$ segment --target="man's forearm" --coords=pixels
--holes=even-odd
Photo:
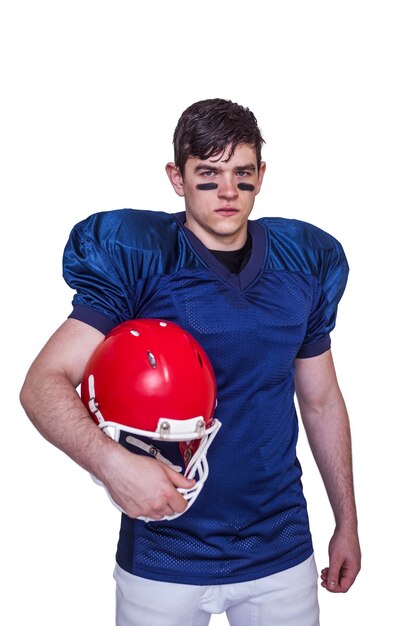
[[[116,446],[95,424],[81,400],[76,389],[81,380],[88,359],[95,348],[103,339],[103,335],[95,329],[79,321],[71,319],[65,322],[48,341],[30,368],[21,391],[21,402],[29,418],[44,437],[54,445],[62,450],[81,466],[98,477],[103,470],[103,462],[111,452],[110,446]]]
[[[39,371],[35,370],[29,371],[21,392],[21,402],[29,418],[41,434],[51,443],[60,449],[86,470],[97,476],[101,475],[104,457],[110,453],[109,447],[115,444],[97,426],[93,421],[75,389],[65,375],[57,372]]]
[[[343,398],[340,396],[331,403],[315,409],[300,407],[310,446],[323,480],[335,518],[337,526],[348,526],[354,529],[357,525],[357,517],[354,492],[354,486],[352,464],[352,452],[351,437],[349,421]]]
[[[356,527],[357,521],[353,482],[351,437],[349,419],[344,400],[338,385],[331,352],[330,350],[315,358],[297,360],[295,374],[296,391],[302,418],[311,449],[324,482],[337,524],[348,524]]]

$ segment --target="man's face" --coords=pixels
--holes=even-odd
[[[260,190],[265,169],[265,162],[258,170],[255,150],[250,144],[241,144],[236,147],[233,156],[229,159],[230,150],[226,150],[220,158],[216,156],[206,160],[191,157],[186,161],[184,175],[181,176],[173,164],[168,164],[167,172],[176,192],[185,198],[186,225],[208,248],[222,250],[238,249],[244,245],[247,232],[247,221],[254,205],[255,197]]]

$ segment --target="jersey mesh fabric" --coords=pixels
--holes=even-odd
[[[171,319],[192,334],[205,349],[213,365],[218,387],[218,407],[215,414],[223,425],[208,453],[210,473],[202,492],[186,514],[172,521],[143,523],[123,515],[116,559],[122,568],[134,574],[157,580],[195,584],[215,584],[248,580],[268,575],[300,563],[313,553],[306,506],[301,483],[301,468],[296,455],[298,423],[294,405],[294,361],[296,357],[319,354],[330,346],[329,334],[334,325],[337,305],[346,283],[347,266],[341,245],[323,231],[299,222],[271,218],[250,224],[253,242],[251,258],[237,280],[216,262],[213,256],[185,232],[180,219],[166,214],[124,211],[96,215],[78,226],[66,249],[65,275],[70,285],[77,289],[73,316],[83,318],[82,306],[93,309],[118,323],[124,320],[128,309],[132,316]],[[102,268],[95,269],[98,259],[96,254],[87,273],[88,255],[82,254],[82,281],[78,248],[94,237],[104,256],[107,268],[114,268],[104,284]],[[162,454],[181,466],[177,444],[157,442]],[[138,257],[144,257],[146,251],[148,268],[138,268]],[[165,252],[161,242],[166,240],[167,226],[171,245]],[[106,290],[111,294],[111,308],[106,308]],[[100,276],[100,290],[96,285],[95,273]]]

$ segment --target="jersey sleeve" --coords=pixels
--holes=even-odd
[[[320,355],[331,347],[330,333],[335,328],[338,305],[343,294],[347,283],[349,268],[347,260],[341,244],[331,237],[332,246],[320,251],[317,278],[316,289],[312,299],[312,305],[308,321],[306,334],[302,345],[297,355],[298,358],[307,358]]]
[[[64,251],[63,262],[63,276],[68,285],[76,291],[72,302],[73,310],[69,317],[82,321],[96,328],[105,334],[121,322],[133,317],[128,279],[125,270],[126,263],[114,252],[115,248],[113,239],[118,227],[114,217],[109,214],[102,213],[90,217],[76,225],[71,232],[69,239]]]

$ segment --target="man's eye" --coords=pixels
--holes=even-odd
[[[249,172],[244,170],[239,170],[236,172],[238,177],[245,177],[249,175]]]
[[[211,170],[206,171],[202,172],[203,177],[209,178],[214,176],[215,172]]]

